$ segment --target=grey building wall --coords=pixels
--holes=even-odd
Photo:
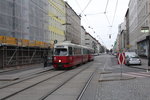
[[[130,38],[129,35],[129,10],[128,8],[125,16],[126,22],[126,47],[128,51],[130,47],[129,38]]]
[[[85,47],[85,37],[86,31],[82,25],[81,28],[81,45],[84,45]]]
[[[129,41],[131,46],[130,50],[134,50],[135,51],[141,55],[147,56],[148,54],[148,46],[146,38],[147,35],[148,37],[149,33],[143,33],[141,32],[141,28],[147,26],[145,27],[150,27],[150,17],[149,15],[150,11],[150,7],[149,5],[150,1],[148,0],[130,0],[129,7]]]
[[[77,44],[81,44],[81,26],[80,28],[81,24],[81,19],[80,18],[76,13],[69,5],[66,1],[66,24],[69,24],[67,25],[66,26],[66,40],[71,41],[73,43]]]
[[[48,29],[47,24],[48,26],[47,19],[47,1],[43,0],[0,0],[0,35],[4,36],[8,36],[23,39],[35,40],[39,41],[43,40],[44,41],[49,41]]]
[[[118,33],[119,31],[118,35],[119,33],[118,37],[119,35],[118,39],[119,39],[118,43],[119,41],[119,46],[118,50],[125,51],[126,49],[126,43],[127,39],[126,35],[127,37],[126,32],[127,34],[126,29],[126,20],[124,20],[124,22],[120,24],[118,28],[119,28],[118,31],[119,29]]]
[[[130,0],[129,5],[129,33],[130,41],[129,39],[131,47],[131,48],[129,49],[134,50],[138,47],[135,45],[137,36],[136,37],[137,32],[136,34],[136,29],[138,24],[137,13],[137,0]]]
[[[92,42],[93,40],[90,34],[86,32],[85,37],[85,46],[92,48]]]
[[[100,47],[100,43],[88,33],[86,31],[85,40],[85,46],[89,47],[93,49],[94,49],[94,53],[99,53]]]

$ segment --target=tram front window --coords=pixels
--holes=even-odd
[[[55,49],[55,54],[53,55],[60,56],[66,56],[67,54],[67,49]]]

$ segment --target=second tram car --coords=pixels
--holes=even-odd
[[[53,66],[55,69],[68,68],[72,67],[76,65],[82,64],[87,62],[90,61],[94,60],[93,52],[94,50],[90,48],[84,46],[78,45],[68,42],[65,42],[61,43],[55,44],[54,49],[53,62]]]

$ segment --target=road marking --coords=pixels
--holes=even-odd
[[[123,73],[124,75],[128,75],[138,77],[150,77],[150,74],[145,72],[138,72],[140,73],[133,72],[129,72],[127,73]]]
[[[144,77],[142,76],[132,75],[132,74],[123,73],[123,75],[135,77]]]

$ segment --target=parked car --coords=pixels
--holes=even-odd
[[[95,56],[96,56],[100,55],[97,53],[92,54]]]
[[[133,64],[134,65],[141,65],[142,64],[141,60],[138,55],[134,52],[125,52],[125,56],[126,60],[125,58],[125,64],[128,65],[128,66]]]
[[[115,52],[113,54],[117,59],[117,53]]]

